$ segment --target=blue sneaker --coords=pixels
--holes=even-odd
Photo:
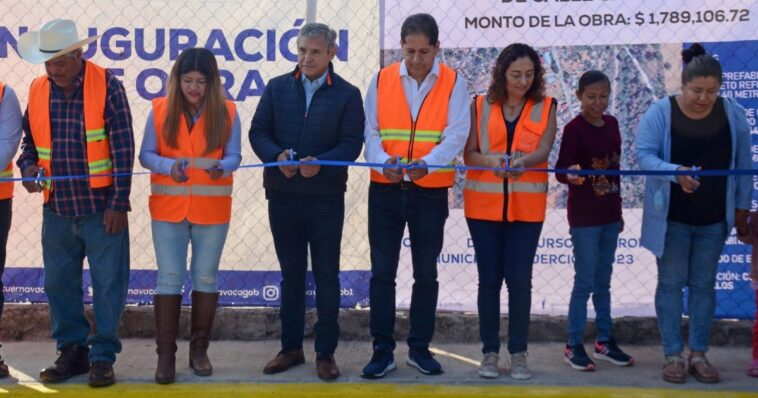
[[[567,344],[564,350],[564,361],[574,369],[582,371],[593,371],[595,368],[595,364],[589,357],[586,352],[583,344],[573,345],[569,345]]]
[[[362,369],[361,377],[368,379],[379,379],[384,377],[388,373],[396,369],[394,358],[392,351],[386,350],[375,350],[369,363]]]
[[[429,375],[438,375],[444,373],[438,361],[435,360],[432,353],[427,349],[409,349],[409,356],[407,362],[408,365],[414,367],[424,374]]]
[[[634,364],[634,359],[630,356],[622,351],[618,346],[615,339],[611,338],[606,342],[595,341],[595,348],[593,356],[597,359],[608,361],[615,365],[622,366],[629,366]]]

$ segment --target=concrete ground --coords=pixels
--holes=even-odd
[[[754,392],[758,397],[758,380],[744,374],[751,355],[749,347],[714,347],[709,353],[709,358],[721,372],[722,382],[714,385],[702,384],[690,377],[684,385],[676,385],[664,382],[660,379],[661,355],[660,346],[642,345],[630,345],[623,347],[637,360],[634,366],[620,367],[599,360],[595,372],[581,372],[570,369],[562,360],[563,343],[531,343],[529,362],[533,372],[532,380],[516,381],[508,378],[506,368],[499,379],[483,379],[476,374],[481,348],[477,342],[433,344],[433,350],[443,366],[444,374],[437,376],[425,376],[405,364],[407,348],[400,344],[394,354],[399,368],[382,380],[368,381],[360,377],[360,371],[371,356],[371,345],[366,341],[341,342],[335,356],[342,373],[336,384],[351,383],[452,386],[544,386],[580,388],[595,387],[612,387],[622,393],[625,388],[651,389],[647,396],[657,396],[651,392],[661,389],[675,394],[700,391],[713,393],[713,397],[723,396],[729,392]],[[214,375],[209,377],[194,376],[188,366],[188,342],[182,339],[177,358],[177,383],[163,391],[189,383],[196,384],[273,383],[277,384],[308,383],[325,384],[316,377],[312,340],[306,341],[306,364],[277,375],[263,375],[264,363],[277,353],[280,343],[276,340],[252,341],[212,341],[209,353],[214,365]],[[6,363],[12,367],[11,377],[0,380],[0,390],[14,385],[34,383],[41,369],[52,364],[56,357],[54,342],[50,340],[6,342],[1,351]],[[156,359],[153,341],[148,339],[125,339],[115,367],[118,384],[152,384]],[[86,374],[71,379],[65,385],[87,384]],[[508,364],[507,358],[500,363],[504,369]],[[55,389],[59,385],[47,385],[46,388]]]
[[[614,334],[620,345],[636,359],[635,366],[621,368],[598,360],[595,372],[577,372],[564,363],[562,355],[566,330],[566,317],[533,316],[530,330],[529,361],[534,377],[527,381],[514,381],[507,376],[508,356],[503,343],[502,376],[495,380],[479,378],[477,370],[481,357],[476,314],[438,312],[432,350],[443,366],[444,375],[426,376],[405,364],[407,349],[404,343],[409,325],[407,311],[397,313],[396,337],[399,343],[394,356],[399,368],[380,381],[360,378],[361,369],[371,357],[368,310],[344,310],[340,312],[340,344],[335,356],[343,375],[334,383],[324,383],[316,377],[312,339],[315,311],[306,312],[306,364],[277,375],[263,375],[264,364],[280,350],[278,308],[220,308],[211,334],[219,340],[212,341],[209,353],[214,365],[214,376],[196,377],[188,366],[189,308],[182,308],[176,384],[158,387],[153,381],[156,359],[154,343],[154,316],[151,306],[128,306],[122,319],[120,333],[123,339],[123,349],[115,366],[117,385],[106,389],[90,389],[85,374],[60,385],[42,385],[38,379],[39,371],[56,360],[55,344],[50,338],[50,321],[46,305],[7,304],[4,311],[0,339],[3,343],[0,353],[11,369],[11,377],[0,380],[0,395],[27,396],[45,392],[80,398],[105,395],[145,397],[240,396],[275,397],[371,397],[384,398],[419,397],[577,397],[670,397],[702,398],[721,397],[758,397],[758,379],[744,375],[751,356],[751,321],[720,320],[714,323],[709,358],[721,373],[722,382],[714,385],[701,384],[691,377],[682,386],[661,381],[662,352],[655,317],[627,317],[614,320]],[[594,322],[587,324],[587,348],[590,352]],[[501,334],[507,332],[507,317],[502,317]],[[685,317],[682,329],[686,336],[687,322]]]

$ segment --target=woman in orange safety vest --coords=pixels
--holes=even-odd
[[[212,375],[212,367],[207,355],[208,341],[219,297],[216,280],[220,260],[227,234],[231,215],[232,172],[238,168],[241,160],[240,123],[234,103],[225,99],[214,55],[208,49],[194,48],[182,52],[171,70],[166,97],[156,98],[146,124],[145,133],[139,157],[141,164],[152,172],[151,181],[150,212],[152,219],[152,232],[158,268],[158,282],[154,298],[158,362],[155,375],[156,382],[163,384],[172,383],[175,378],[175,364],[176,340],[186,269],[188,245],[192,245],[190,269],[192,290],[192,308],[190,354],[189,364],[196,375]]]
[[[465,214],[476,254],[479,277],[478,302],[483,358],[479,371],[480,376],[490,378],[498,377],[500,308],[500,291],[504,279],[508,289],[508,350],[511,356],[510,376],[515,379],[528,379],[531,375],[526,361],[531,302],[532,264],[545,215],[548,177],[546,172],[468,170],[464,185],[464,202]],[[464,151],[465,163],[470,166],[524,168],[547,168],[547,159],[556,135],[555,101],[545,95],[544,70],[537,52],[527,45],[516,43],[504,48],[497,59],[487,95],[475,98],[471,106],[472,122],[468,141]]]

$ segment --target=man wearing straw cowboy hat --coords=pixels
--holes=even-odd
[[[40,372],[42,382],[55,383],[89,371],[89,386],[98,387],[112,385],[115,379],[112,365],[121,347],[117,332],[125,301],[129,275],[129,241],[127,215],[134,155],[134,144],[131,115],[124,87],[110,72],[82,58],[82,47],[98,37],[79,39],[74,21],[57,19],[47,23],[38,31],[30,31],[18,37],[18,54],[32,64],[44,64],[47,75],[36,78],[30,88],[28,106],[23,118],[22,153],[17,162],[23,177],[38,178],[22,183],[29,193],[42,192],[44,197],[42,243],[46,293],[49,301],[53,335],[60,355],[53,365]],[[84,256],[89,264],[96,332],[89,338],[90,326],[84,314],[82,286],[82,272]],[[76,176],[76,178],[54,178],[62,176]]]

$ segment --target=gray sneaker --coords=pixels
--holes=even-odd
[[[518,380],[525,380],[531,378],[531,373],[528,367],[527,362],[527,351],[511,355],[511,363],[510,378]]]
[[[485,353],[480,365],[478,372],[479,376],[485,378],[495,378],[499,377],[499,372],[498,365],[499,357],[498,353],[492,352],[488,352],[490,353]]]

